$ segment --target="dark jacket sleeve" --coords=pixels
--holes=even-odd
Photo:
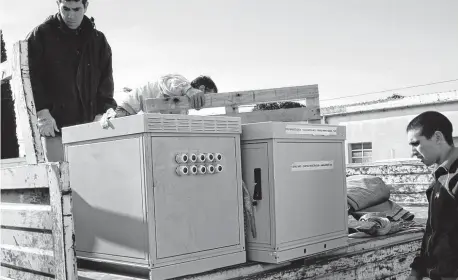
[[[423,236],[422,242],[419,254],[415,257],[411,265],[410,266],[412,270],[416,272],[416,275],[426,276],[426,265],[425,256],[426,242],[428,242],[430,232],[429,221],[429,217],[427,222],[425,234]]]
[[[420,250],[410,266],[412,270],[416,272],[418,275],[425,276],[427,275],[426,267],[427,267],[426,259],[425,254],[426,254],[427,242],[429,242],[429,239],[432,232],[432,230],[430,222],[431,217],[428,215],[425,232],[423,236]],[[434,182],[432,182],[428,189],[429,190],[434,187]],[[430,194],[427,190],[426,195],[429,203],[429,201]],[[428,213],[429,211],[429,207],[431,206],[428,206]]]
[[[28,43],[28,54],[30,77],[33,95],[37,112],[43,109],[47,109],[51,110],[53,104],[50,98],[46,92],[44,88],[42,76],[43,71],[44,67],[43,50],[43,40],[40,29],[40,25],[27,35],[26,39]]]
[[[112,58],[112,53],[111,48],[104,35],[100,33],[102,37],[103,42],[102,43],[103,45],[100,68],[101,74],[99,84],[97,92],[97,114],[102,114],[106,112],[109,108],[116,109],[117,104],[114,98],[114,83],[113,79]]]
[[[454,279],[458,278],[458,243],[457,245],[458,237],[458,231],[456,230],[448,233],[439,238],[437,243],[434,249],[434,254],[437,259],[437,263],[435,267],[431,273],[441,277],[455,277]]]

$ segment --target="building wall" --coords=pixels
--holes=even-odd
[[[347,143],[346,148],[347,162],[350,162],[350,151],[349,147],[351,143],[372,142],[372,161],[392,159],[409,158],[411,150],[407,142],[405,129],[409,122],[417,115],[425,111],[432,110],[439,111],[449,118],[454,127],[453,136],[458,138],[458,102],[453,103],[421,106],[410,108],[391,109],[387,111],[364,112],[355,114],[328,116],[325,117],[325,122],[329,124],[340,125],[345,125],[347,129]],[[454,144],[458,145],[457,140]]]

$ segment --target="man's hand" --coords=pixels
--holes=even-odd
[[[58,128],[54,118],[51,115],[48,109],[44,109],[37,112],[38,126],[39,131],[42,136],[51,137],[55,137],[55,131],[60,132]]]
[[[94,120],[94,121],[98,121],[102,127],[103,128],[105,129],[112,125],[110,121],[112,119],[116,117],[116,111],[111,108],[110,108],[102,115],[97,115]]]
[[[187,95],[190,100],[189,101],[191,105],[191,108],[198,110],[200,110],[205,104],[205,92],[199,90],[194,88],[190,88],[185,94]]]

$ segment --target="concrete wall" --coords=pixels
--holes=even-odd
[[[409,122],[417,115],[425,111],[434,110],[441,112],[449,118],[453,125],[454,129],[453,136],[458,138],[458,102],[453,103],[422,106],[411,108],[391,109],[388,111],[380,111],[356,113],[344,115],[325,116],[325,122],[329,124],[344,125],[347,127],[347,143],[346,148],[347,162],[349,162],[349,145],[352,143],[367,142],[372,142],[372,161],[405,158],[409,158],[411,150],[407,142],[405,129]]]

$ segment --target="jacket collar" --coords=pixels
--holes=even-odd
[[[458,147],[454,147],[450,153],[449,154],[447,158],[442,164],[437,167],[433,173],[434,176],[436,180],[440,177],[448,173],[452,170],[454,170],[451,172],[455,172],[458,167]]]
[[[70,29],[65,23],[62,19],[60,14],[56,12],[56,14],[51,16],[46,19],[44,23],[56,26],[64,33],[80,33],[82,32],[87,33],[91,33],[91,31],[95,30],[94,18],[89,19],[87,16],[84,16],[80,26],[75,30]]]

